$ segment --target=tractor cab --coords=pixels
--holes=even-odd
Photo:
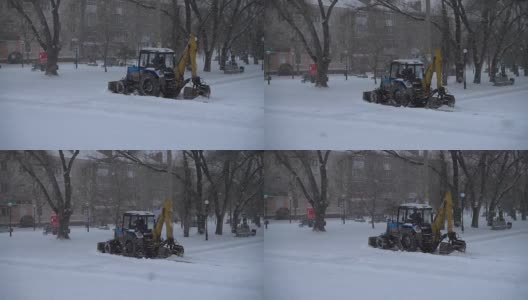
[[[170,49],[166,48],[145,48],[141,50],[138,61],[138,65],[140,69],[162,70],[169,69],[173,69],[175,65],[175,58],[174,51]]]
[[[433,216],[432,207],[426,204],[409,203],[407,204],[403,204],[398,208],[398,212],[397,217],[398,223],[405,224],[407,223],[415,225],[430,224],[433,222]]]
[[[394,233],[399,231],[403,228],[410,228],[414,230],[419,230],[424,227],[430,227],[433,221],[433,208],[427,204],[411,203],[407,203],[405,204],[401,204],[398,209],[396,219],[389,220],[387,224],[387,231]]]
[[[123,214],[122,222],[121,226],[116,227],[116,236],[123,233],[128,232],[133,233],[137,232],[142,234],[146,234],[151,233],[154,228],[155,224],[155,216],[153,213],[144,211],[128,211]]]
[[[382,81],[382,85],[390,85],[396,82],[401,82],[405,84],[408,88],[415,84],[421,84],[421,80],[423,79],[425,70],[424,65],[420,60],[412,59],[398,59],[392,61],[390,65],[390,70],[388,75]]]

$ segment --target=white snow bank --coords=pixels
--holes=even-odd
[[[528,246],[528,221],[513,221],[513,229],[505,231],[492,231],[486,226],[478,229],[467,228],[461,238],[467,241],[467,252],[442,256],[434,254],[399,252],[370,248],[367,244],[368,236],[375,236],[384,231],[384,223],[376,223],[376,229],[371,229],[370,224],[347,221],[343,226],[340,220],[328,220],[327,233],[317,233],[306,227],[300,228],[296,225],[283,222],[272,222],[265,233],[264,255],[265,291],[265,299],[367,299],[371,300],[406,299],[480,299],[525,299],[528,292],[528,287],[525,283],[528,273],[528,258],[525,253]]]
[[[245,65],[246,72],[241,74],[225,75],[217,69],[217,64],[213,63],[214,70],[210,73],[198,72],[200,76],[211,86],[211,95],[209,99],[201,97],[191,100],[173,99],[113,94],[107,90],[107,81],[121,79],[126,73],[126,67],[111,67],[106,74],[102,68],[80,65],[77,71],[72,64],[61,64],[58,78],[48,78],[41,72],[31,72],[28,67],[22,68],[18,65],[3,65],[0,71],[0,149],[56,149],[61,148],[100,149],[141,149],[147,148],[169,149],[262,149],[263,135],[263,108],[262,71],[260,65]]]
[[[179,224],[175,225],[175,237],[185,248],[186,256],[182,259],[191,263],[171,261],[172,257],[166,260],[138,259],[100,253],[96,251],[96,243],[111,238],[114,233],[110,230],[101,230],[91,228],[89,233],[82,227],[72,227],[71,240],[61,241],[50,235],[44,236],[40,230],[35,232],[31,229],[15,229],[12,239],[5,233],[0,234],[0,299],[21,300],[31,299],[46,300],[74,299],[79,300],[128,299],[132,300],[163,299],[262,299],[262,262],[263,234],[261,229],[257,229],[257,236],[248,238],[235,238],[229,232],[222,236],[216,236],[212,231],[215,225],[211,222],[209,230],[209,241],[205,241],[203,235],[197,235],[194,227],[190,238],[183,238]]]
[[[453,112],[438,111],[421,108],[400,108],[364,102],[362,98],[363,91],[374,90],[377,86],[372,79],[363,79],[350,76],[347,81],[343,75],[331,75],[328,89],[317,88],[308,83],[302,84],[299,78],[272,77],[271,85],[265,85],[265,132],[267,149],[429,149],[465,149],[470,150],[485,149],[527,149],[528,142],[528,77],[516,77],[515,86],[496,87],[487,82],[478,85],[469,82],[465,91],[463,85],[454,83],[454,78],[450,78],[447,88],[456,98],[456,104]]]

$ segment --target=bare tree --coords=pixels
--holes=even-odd
[[[339,0],[331,0],[329,4],[321,0],[317,0],[317,7],[314,7],[309,1],[301,0],[270,0],[281,16],[292,28],[296,33],[301,41],[306,51],[317,65],[317,71],[316,86],[321,87],[327,87],[329,65],[331,61],[330,52],[330,43],[331,37],[329,25],[333,10]],[[322,30],[322,36],[318,33],[318,29]],[[298,14],[301,18],[295,18]],[[320,23],[316,20],[321,19]],[[319,23],[321,28],[317,27]]]
[[[232,48],[234,42],[251,29],[251,25],[255,23],[255,19],[262,15],[263,11],[263,0],[234,0],[231,5],[226,6],[224,17],[222,21],[225,29],[222,33],[222,40],[220,44],[220,67],[221,71],[225,68],[225,64],[228,59],[227,55],[228,50]]]
[[[63,150],[59,150],[60,163],[58,166],[55,160],[45,151],[31,151],[15,152],[15,157],[22,167],[38,185],[43,193],[48,204],[57,215],[59,220],[59,227],[57,237],[59,239],[69,239],[69,223],[72,212],[71,205],[72,186],[71,183],[71,172],[75,159],[79,153],[79,150],[71,151],[71,155],[68,159]],[[59,184],[61,181],[63,184],[62,189]]]
[[[329,156],[332,151],[319,151],[274,151],[277,161],[285,167],[295,179],[303,194],[307,200],[314,209],[315,213],[315,221],[313,231],[326,231],[325,226],[325,216],[328,205],[328,188],[327,165]],[[319,180],[315,179],[319,176]]]
[[[61,28],[59,11],[61,0],[52,0],[44,1],[34,0],[26,1],[8,0],[9,4],[21,15],[28,24],[40,45],[46,52],[47,58],[46,75],[58,75],[58,65],[57,65],[59,53],[61,49],[60,38],[60,34]],[[51,11],[51,27],[46,16],[47,7],[49,7]]]
[[[263,158],[262,153],[256,152],[252,158],[248,160],[244,167],[238,175],[235,181],[236,185],[234,196],[233,211],[231,221],[232,230],[236,228],[240,215],[251,201],[256,201],[260,200],[263,181]]]

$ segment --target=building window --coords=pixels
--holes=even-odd
[[[352,163],[352,168],[355,169],[364,169],[364,161],[362,160],[354,160]]]
[[[4,207],[2,207],[1,210],[1,216],[8,216],[8,208]]]
[[[1,183],[0,186],[0,192],[3,193],[7,193],[8,191],[8,187],[7,183]]]
[[[109,172],[108,169],[100,168],[102,169],[98,169],[97,171],[97,175],[100,176],[107,176]]]
[[[2,161],[0,165],[0,169],[3,171],[7,171],[7,161]]]

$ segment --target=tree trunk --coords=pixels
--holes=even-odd
[[[328,70],[330,61],[327,60],[323,58],[324,59],[319,59],[317,65],[317,71],[316,86],[321,87],[328,87],[327,83],[328,79]]]
[[[216,214],[217,220],[216,228],[215,233],[215,234],[220,235],[224,234],[223,233],[223,224],[224,214]]]
[[[221,53],[219,58],[219,62],[220,70],[225,70],[226,62],[228,60],[227,53],[227,47],[222,47],[220,53]]]
[[[496,55],[494,55],[491,61],[491,64],[489,68],[489,81],[491,82],[495,82],[496,78],[496,75],[498,71],[497,64],[498,66],[498,59]]]
[[[109,43],[108,40],[105,44],[104,51],[104,67],[106,73],[107,71],[107,63],[108,49]]]
[[[490,226],[492,225],[493,219],[496,213],[495,212],[495,206],[492,200],[492,202],[489,207],[488,212],[486,217],[487,221],[487,225]]]
[[[327,230],[325,228],[326,224],[325,217],[326,207],[322,206],[314,209],[315,213],[315,220],[314,224],[313,231],[317,231],[324,232]]]
[[[474,79],[473,83],[478,84],[482,83],[481,82],[481,78],[482,66],[483,62],[481,61],[477,62],[475,62],[474,69],[475,67],[475,72]]]
[[[480,206],[476,207],[473,207],[473,213],[471,227],[476,228],[478,228],[479,223],[480,207]]]
[[[185,213],[183,218],[182,221],[183,229],[184,233],[184,237],[189,237],[190,225],[190,221],[189,214],[187,213]]]
[[[69,225],[71,213],[67,210],[64,210],[59,212],[58,211],[59,225],[57,236],[57,239],[69,239]]]
[[[212,50],[208,50],[210,51],[205,51],[205,61],[203,71],[206,72],[211,72],[211,66],[213,53],[214,51]]]
[[[453,199],[453,212],[454,224],[458,227],[461,223],[462,218],[461,217],[463,210],[461,203],[461,199],[459,197],[459,171],[457,151],[450,151],[452,163],[453,177],[452,182],[453,180],[453,187],[452,191]]]
[[[57,69],[58,71],[58,64],[57,66],[59,52],[58,48],[56,48],[52,46],[50,46],[46,52],[47,56],[47,63],[46,70],[45,74],[49,76],[57,76],[58,74]]]
[[[232,232],[234,233],[237,228],[239,217],[239,213],[237,209],[236,208],[232,215],[231,224]]]

